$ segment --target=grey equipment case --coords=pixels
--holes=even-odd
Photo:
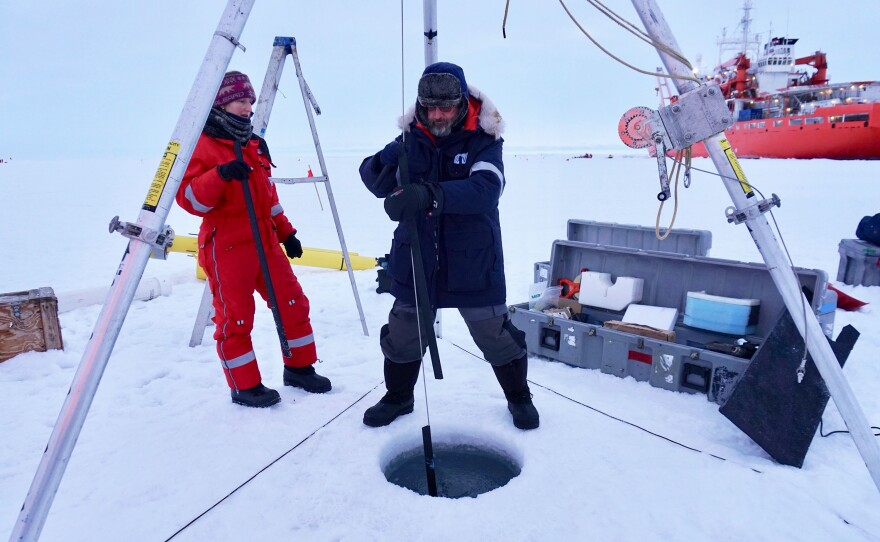
[[[747,339],[749,343],[759,345],[774,327],[785,305],[765,265],[674,253],[563,240],[557,240],[553,244],[548,274],[549,284],[554,285],[561,279],[572,279],[584,269],[611,274],[612,280],[622,277],[635,277],[645,280],[640,304],[678,309],[674,340],[669,341],[603,327],[606,321],[621,320],[624,313],[586,305],[575,306],[575,319],[561,318],[528,308],[528,302],[510,306],[512,322],[526,334],[527,349],[530,354],[542,356],[574,366],[599,370],[620,377],[630,376],[659,388],[694,393],[705,393],[710,401],[723,403],[750,362],[750,358],[731,355],[706,348],[711,343],[734,344],[737,339]],[[716,296],[761,300],[754,333],[746,337],[715,332],[683,325],[688,292],[703,291]],[[815,313],[824,305],[828,279],[825,271],[793,268]],[[834,321],[823,326],[830,336]],[[829,311],[824,318],[833,318],[835,312]]]

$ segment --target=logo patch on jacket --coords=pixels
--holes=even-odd
[[[453,161],[454,164],[465,164],[467,163],[468,153],[461,153],[454,156]]]

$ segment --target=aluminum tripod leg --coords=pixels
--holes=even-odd
[[[809,305],[800,289],[800,285],[765,216],[758,208],[757,198],[745,177],[732,150],[721,132],[703,142],[735,205],[737,212],[745,217],[744,221],[760,252],[793,320],[806,342],[809,351],[879,491],[880,489],[880,446],[870,429],[870,425],[856,400],[839,364],[812,310],[804,311],[803,307]],[[680,49],[654,0],[631,0],[646,30],[653,39],[666,45],[680,54]],[[663,52],[658,52],[669,74],[691,77],[692,73],[683,63]],[[680,95],[696,87],[696,83],[691,80],[674,79]]]
[[[213,309],[212,304],[212,294],[209,285],[206,283],[204,287],[200,304],[196,318],[196,324],[193,330],[189,344],[190,348],[201,344],[205,329],[212,316]]]
[[[122,258],[102,309],[73,379],[71,386],[11,535],[10,541],[30,541],[38,539],[109,358],[153,247],[150,243],[140,238],[132,238]],[[137,226],[148,233],[162,230],[203,125],[255,0],[230,0],[226,6],[177,123],[163,158],[138,217]]]
[[[340,243],[341,248],[361,322],[363,334],[369,336],[367,327],[349,256],[330,183],[319,138],[315,126],[311,105],[319,115],[320,110],[302,74],[294,38],[276,38],[276,47],[279,39],[289,39],[290,43],[288,46],[294,62],[296,74],[301,89],[304,105],[312,134],[321,171],[321,176],[324,180],[324,184]]]
[[[320,114],[320,110],[302,74],[296,49],[295,39],[291,37],[276,37],[267,70],[256,105],[253,121],[254,131],[264,138],[283,70],[284,63],[288,54],[292,56],[321,170],[321,176],[293,179],[272,179],[278,184],[290,184],[306,182],[315,183],[320,182],[324,183],[346,267],[361,322],[364,335],[369,336],[364,314],[354,277],[348,249],[344,237],[335,202],[327,173],[323,154],[312,114],[312,107]],[[205,329],[209,324],[212,311],[212,299],[208,285],[206,284],[192,333],[190,343],[191,347],[201,344]]]

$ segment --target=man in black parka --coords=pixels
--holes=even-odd
[[[395,302],[380,336],[387,394],[364,414],[364,424],[374,427],[387,425],[401,415],[414,411],[413,391],[427,343],[420,345],[416,314],[410,236],[404,218],[415,217],[432,308],[458,308],[473,338],[492,368],[505,394],[515,427],[528,430],[539,426],[539,415],[533,404],[527,382],[527,361],[524,334],[514,326],[508,317],[498,202],[505,184],[502,151],[503,120],[493,104],[479,90],[467,84],[462,68],[454,64],[439,62],[427,67],[419,80],[417,104],[399,120],[404,136],[410,184],[398,186],[401,135],[376,154],[366,158],[360,166],[361,180],[375,196],[385,198],[384,207],[390,218],[399,223],[395,231],[388,266]]]

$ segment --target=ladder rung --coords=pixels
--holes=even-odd
[[[292,178],[283,178],[273,177],[269,180],[277,184],[288,184],[309,183],[313,183],[328,182],[328,176],[312,176],[314,177]]]

